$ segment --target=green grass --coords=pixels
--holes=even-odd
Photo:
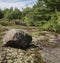
[[[20,25],[13,25],[11,26],[8,27],[19,29],[23,26]]]
[[[40,32],[38,31],[33,32],[31,31],[27,31],[27,33],[33,37],[38,37],[40,34]]]
[[[4,32],[8,30],[8,29],[2,26],[0,26],[0,47],[2,45],[2,41],[3,37],[5,34]]]

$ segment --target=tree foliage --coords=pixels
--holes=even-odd
[[[10,20],[15,19],[21,19],[22,12],[17,8],[16,7],[13,11],[13,8],[9,8],[11,9],[4,9],[3,11],[5,20],[6,19],[12,19]]]
[[[0,19],[3,18],[3,12],[0,8]]]
[[[8,19],[12,19],[10,20],[15,19],[20,19],[30,25],[34,25],[35,26],[40,27],[44,30],[48,30],[58,32],[60,31],[60,0],[37,0],[37,2],[33,7],[33,8],[28,7],[28,6],[21,11],[17,8],[16,7],[13,11],[13,8],[1,10],[0,8],[0,19],[3,18]]]

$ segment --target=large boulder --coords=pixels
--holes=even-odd
[[[16,47],[20,47],[24,48],[28,46],[31,42],[32,41],[32,37],[23,31],[19,29],[12,29],[8,31],[7,31],[3,39],[3,45]]]

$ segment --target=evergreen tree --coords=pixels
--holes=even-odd
[[[2,10],[0,8],[0,19],[3,18],[3,14],[4,15]]]

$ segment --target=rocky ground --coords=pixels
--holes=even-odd
[[[33,47],[26,49],[28,50],[24,50],[13,48],[7,47],[9,48],[2,48],[4,49],[0,48],[0,53],[1,51],[0,56],[1,59],[0,60],[0,63],[20,63],[18,62],[23,63],[25,62],[26,63],[43,63],[43,61],[46,63],[60,63],[60,34],[54,33],[54,32],[40,31],[39,30],[35,28],[30,28],[32,27],[28,28],[24,28],[24,27],[21,29],[25,29],[26,32],[30,34],[33,38],[32,44],[36,45],[38,47],[33,46]],[[38,62],[35,60],[35,61],[33,60],[36,59],[36,55],[38,58]],[[41,57],[42,55],[42,59]]]
[[[38,48],[29,48],[26,50],[19,49],[15,48],[8,47],[4,47],[2,50],[2,53],[0,53],[1,54],[0,57],[0,63],[43,63],[43,61],[41,57],[40,50],[39,52]]]
[[[33,41],[35,42],[36,40],[36,44],[40,45],[38,44],[40,44],[43,49],[44,50],[39,50],[42,52],[40,52],[43,59],[46,63],[60,63],[60,35],[55,33],[45,31],[41,31],[43,32],[40,32],[40,36],[36,38],[32,38],[35,39]]]
[[[41,54],[43,58],[46,63],[60,63],[60,48],[56,47],[58,48],[44,48],[44,50],[41,50]]]

